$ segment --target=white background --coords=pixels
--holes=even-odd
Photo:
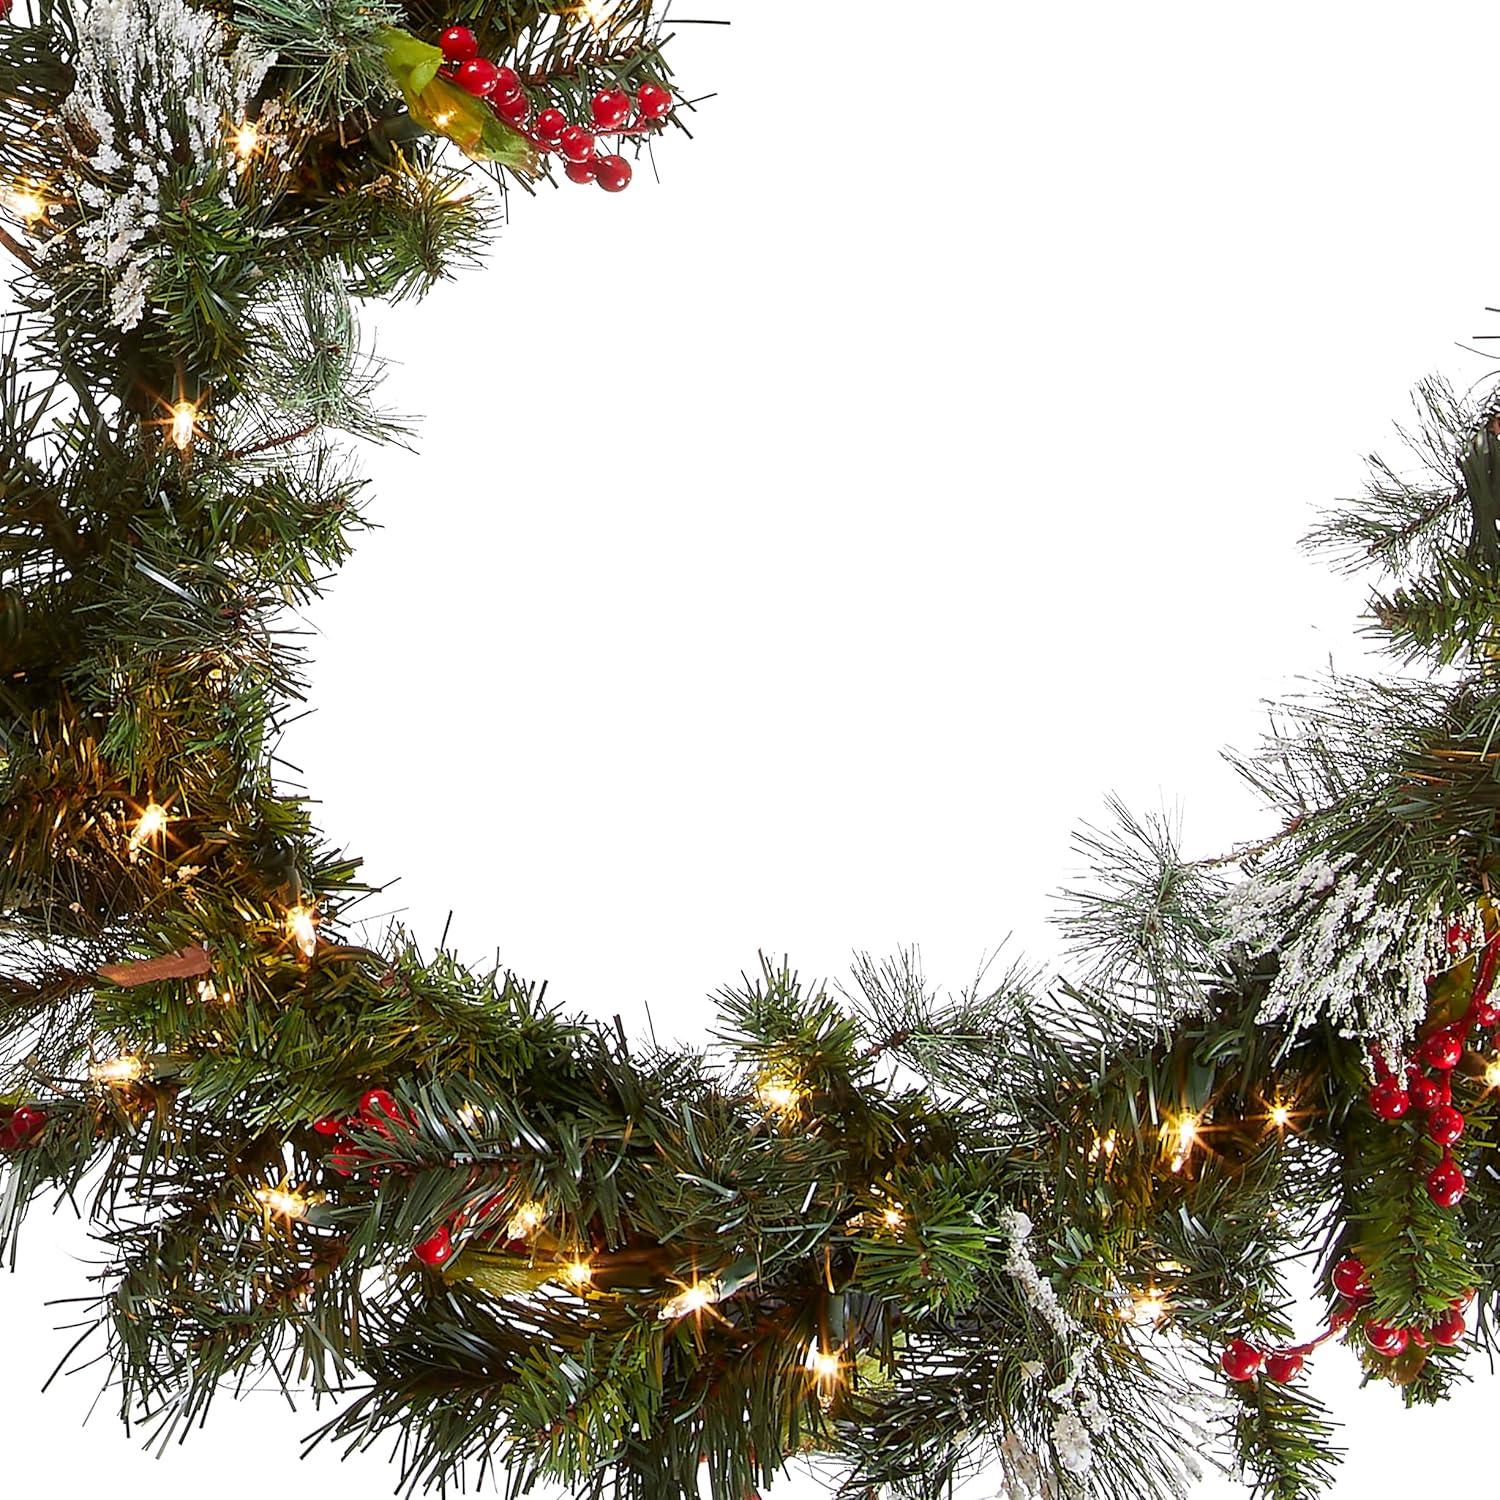
[[[1467,384],[1487,367],[1456,342],[1499,325],[1490,167],[1492,10],[1474,5],[969,5],[705,3],[733,28],[686,28],[675,53],[686,90],[720,95],[623,196],[570,186],[516,206],[486,268],[376,322],[392,406],[424,416],[419,451],[373,457],[372,533],[312,617],[316,713],[286,740],[335,840],[364,852],[374,879],[402,878],[370,911],[400,910],[430,944],[453,909],[452,942],[475,959],[494,952],[568,1006],[697,1039],[710,1022],[706,995],[770,950],[817,977],[845,974],[852,950],[921,942],[933,978],[961,985],[998,941],[1052,963],[1051,894],[1074,873],[1068,831],[1116,790],[1141,809],[1182,804],[1189,848],[1210,855],[1269,827],[1216,754],[1259,733],[1262,699],[1326,663],[1353,664],[1359,589],[1297,554],[1315,505],[1359,486],[1362,453],[1385,446],[1413,381],[1436,368]],[[49,1488],[134,1497],[307,1487],[366,1500],[395,1479],[378,1456],[295,1469],[295,1440],[313,1418],[257,1393],[153,1465],[102,1410],[79,1436],[98,1372],[37,1392],[65,1341],[43,1300],[82,1292],[88,1242],[66,1217],[34,1222],[17,1274],[0,1284],[0,1409]],[[1405,1416],[1388,1388],[1357,1392],[1354,1356],[1330,1348],[1310,1376],[1347,1423],[1341,1497],[1431,1486],[1435,1451],[1460,1455],[1440,1473],[1456,1483],[1496,1387],[1485,1379],[1441,1412]]]

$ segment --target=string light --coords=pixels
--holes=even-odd
[[[1166,1315],[1167,1309],[1165,1294],[1158,1288],[1151,1286],[1144,1290],[1135,1292],[1132,1297],[1131,1317],[1135,1323],[1139,1325],[1159,1323]]]
[[[1486,1085],[1493,1088],[1500,1087],[1500,1055],[1489,1060],[1484,1070],[1483,1078]]]
[[[1287,1128],[1292,1122],[1292,1111],[1288,1105],[1279,1100],[1272,1103],[1269,1113],[1268,1118],[1272,1126],[1279,1130]]]
[[[881,1218],[886,1228],[896,1232],[905,1226],[905,1215],[898,1206],[893,1205],[885,1208],[882,1213]]]
[[[287,935],[293,941],[304,958],[311,958],[316,951],[317,941],[316,928],[313,907],[299,903],[286,912],[285,924]]]
[[[166,809],[154,801],[149,801],[142,810],[128,842],[128,847],[132,850],[137,850],[150,840],[165,832],[169,819]]]
[[[1169,1122],[1169,1137],[1173,1145],[1171,1171],[1176,1173],[1182,1170],[1194,1145],[1198,1143],[1201,1116],[1190,1112],[1180,1116],[1173,1122]]]
[[[191,444],[196,434],[198,418],[198,408],[194,403],[184,400],[180,400],[172,406],[169,424],[169,437],[174,446],[181,452],[185,452]]]
[[[711,1280],[692,1282],[664,1303],[659,1313],[659,1320],[675,1320],[691,1314],[700,1313],[718,1300],[720,1295],[717,1283]]]
[[[545,1211],[541,1204],[533,1200],[525,1202],[518,1207],[506,1226],[506,1238],[513,1240],[522,1240],[528,1238],[540,1228],[545,1220]]]
[[[774,1075],[769,1075],[758,1081],[754,1095],[762,1108],[775,1113],[788,1114],[796,1111],[803,1097],[802,1092],[793,1081]]]
[[[1102,1137],[1096,1134],[1088,1153],[1088,1161],[1097,1162],[1101,1157],[1110,1158],[1116,1152],[1118,1141],[1117,1132],[1112,1130]]]
[[[37,189],[21,185],[17,185],[3,194],[3,200],[6,207],[30,229],[46,215],[48,202]]]
[[[562,1279],[576,1289],[581,1291],[592,1283],[593,1269],[587,1261],[575,1260],[564,1264],[561,1273]]]
[[[299,1219],[305,1216],[309,1206],[308,1201],[301,1193],[284,1188],[263,1187],[257,1190],[255,1195],[257,1199],[268,1212],[278,1214],[290,1219]]]
[[[124,1055],[91,1065],[90,1076],[93,1082],[110,1087],[128,1087],[139,1081],[144,1071],[144,1065],[139,1057]]]
[[[602,30],[611,17],[609,0],[583,0],[582,4],[578,7],[578,11],[595,31]]]
[[[233,142],[234,151],[241,160],[248,159],[255,151],[261,142],[258,129],[253,121],[246,120],[238,125],[234,131]]]

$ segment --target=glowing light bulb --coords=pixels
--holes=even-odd
[[[43,218],[47,211],[48,205],[46,200],[38,190],[26,186],[18,185],[4,194],[5,206],[28,227],[32,227]]]
[[[128,1087],[139,1081],[145,1071],[141,1058],[125,1055],[94,1064],[90,1070],[90,1078],[96,1083],[111,1087]]]
[[[582,4],[578,7],[578,11],[594,30],[602,30],[610,19],[610,0],[582,0]]]
[[[282,1188],[263,1187],[257,1190],[255,1197],[269,1212],[279,1214],[289,1219],[296,1219],[304,1217],[308,1208],[308,1200],[300,1193]]]
[[[756,1085],[755,1096],[759,1104],[766,1110],[777,1113],[788,1114],[796,1111],[803,1097],[802,1093],[795,1083],[783,1077],[771,1075],[763,1078]]]
[[[150,840],[162,834],[168,825],[169,819],[165,808],[151,800],[142,810],[128,841],[130,849],[137,850]]]
[[[593,1277],[593,1269],[587,1261],[575,1260],[565,1264],[561,1271],[561,1278],[576,1289],[581,1290],[591,1284]]]
[[[234,131],[233,140],[234,151],[241,160],[248,159],[255,151],[260,143],[259,131],[254,122],[248,120],[239,124]]]
[[[540,1228],[545,1220],[545,1213],[542,1205],[534,1200],[520,1204],[506,1226],[506,1238],[514,1240],[522,1240],[528,1238]]]
[[[1157,1324],[1166,1315],[1167,1307],[1165,1295],[1154,1286],[1133,1294],[1131,1310],[1129,1315],[1137,1325]]]
[[[1292,1120],[1292,1112],[1289,1106],[1279,1100],[1272,1104],[1268,1117],[1272,1126],[1277,1129],[1284,1129],[1290,1125]]]
[[[1173,1145],[1171,1169],[1174,1173],[1181,1172],[1194,1145],[1198,1143],[1201,1116],[1190,1112],[1182,1115],[1170,1124],[1169,1135]]]
[[[313,907],[299,903],[288,910],[285,920],[286,932],[304,958],[311,958],[316,951],[317,939]]]
[[[842,1367],[839,1355],[835,1352],[818,1349],[815,1345],[809,1352],[808,1366],[820,1380],[834,1380],[838,1378]]]
[[[1484,1070],[1483,1078],[1488,1087],[1500,1087],[1500,1057],[1495,1057],[1488,1062]]]
[[[186,452],[195,437],[198,415],[196,404],[182,399],[172,406],[169,427],[170,442],[181,452]]]
[[[1088,1152],[1088,1160],[1093,1163],[1103,1158],[1112,1157],[1117,1147],[1117,1132],[1111,1129],[1106,1136],[1101,1137],[1096,1134]]]
[[[663,1305],[659,1313],[660,1320],[672,1320],[701,1312],[718,1300],[719,1293],[716,1282],[711,1281],[699,1281],[686,1286]]]
[[[881,1217],[885,1227],[894,1231],[904,1227],[905,1221],[905,1216],[899,1207],[892,1205],[883,1210]]]

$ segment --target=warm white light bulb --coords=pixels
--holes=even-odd
[[[304,958],[311,958],[316,951],[317,937],[313,910],[310,906],[299,904],[288,910],[285,920],[287,933]]]
[[[574,1260],[564,1265],[561,1272],[562,1278],[570,1285],[576,1289],[582,1290],[592,1282],[593,1270],[589,1263],[583,1260]]]
[[[309,1202],[299,1193],[286,1189],[265,1187],[257,1190],[255,1197],[269,1212],[280,1214],[290,1219],[297,1219],[305,1216]]]
[[[194,403],[183,400],[178,402],[171,408],[170,433],[170,440],[179,451],[186,451],[191,444],[195,435],[197,419],[197,408]]]
[[[129,840],[129,848],[137,849],[163,832],[167,826],[169,819],[165,808],[151,800],[142,810]]]
[[[718,1300],[717,1284],[712,1281],[701,1281],[690,1284],[664,1303],[659,1315],[661,1320],[671,1320],[701,1312]]]
[[[523,1240],[528,1238],[540,1228],[545,1220],[545,1213],[542,1205],[535,1201],[529,1201],[519,1205],[506,1226],[506,1238],[513,1240]]]
[[[1292,1111],[1286,1104],[1278,1101],[1272,1105],[1269,1114],[1269,1119],[1273,1127],[1284,1130],[1292,1121]]]
[[[234,133],[233,143],[236,154],[243,160],[251,156],[258,147],[260,139],[258,129],[254,122],[247,120],[238,125]]]
[[[94,1064],[90,1071],[91,1079],[98,1084],[115,1087],[127,1087],[137,1082],[143,1076],[144,1068],[141,1058],[123,1055]]]

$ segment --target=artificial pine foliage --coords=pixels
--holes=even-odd
[[[402,439],[410,429],[375,403],[378,368],[359,342],[356,302],[417,296],[478,253],[488,219],[474,174],[527,187],[554,175],[615,190],[630,178],[623,155],[685,124],[652,0],[466,0],[456,9],[355,0],[37,0],[0,23],[0,242],[17,278],[0,385],[0,1240],[12,1256],[27,1209],[65,1193],[87,1212],[108,1261],[91,1306],[127,1419],[173,1434],[258,1373],[334,1402],[315,1438],[358,1447],[390,1433],[411,1489],[494,1473],[508,1495],[552,1479],[585,1496],[746,1499],[798,1455],[826,1455],[844,1488],[932,1498],[981,1468],[1013,1495],[1178,1495],[1213,1454],[1279,1500],[1316,1494],[1336,1462],[1328,1419],[1298,1382],[1319,1344],[1341,1337],[1412,1402],[1441,1398],[1468,1343],[1494,1347],[1500,1204],[1494,1168],[1496,907],[1500,408],[1429,382],[1418,391],[1420,480],[1377,460],[1367,493],[1332,512],[1312,542],[1376,573],[1369,623],[1415,676],[1327,682],[1242,768],[1274,809],[1275,831],[1226,859],[1188,860],[1170,827],[1132,818],[1079,835],[1093,880],[1068,898],[1073,976],[1048,983],[1021,966],[946,998],[926,984],[914,954],[858,961],[848,988],[825,988],[770,960],[719,995],[719,1040],[706,1052],[634,1044],[616,1025],[561,1014],[510,972],[477,973],[393,930],[377,950],[348,937],[360,874],[272,774],[276,729],[305,690],[283,611],[312,601],[353,544],[365,495],[341,438]],[[1283,1271],[1320,1255],[1329,1327],[1294,1328]]]

